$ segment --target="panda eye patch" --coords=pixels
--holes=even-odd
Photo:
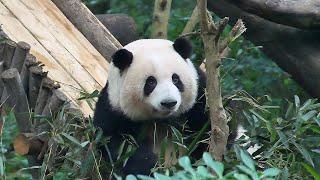
[[[174,85],[178,88],[180,92],[183,92],[184,90],[184,85],[181,81],[179,75],[178,76],[175,72],[172,76],[172,81]]]
[[[144,94],[147,96],[152,93],[152,92],[155,88],[157,84],[157,81],[155,77],[151,76],[149,76],[146,81],[144,88]]]
[[[172,81],[174,84],[178,84],[180,80],[179,76],[175,73],[172,75]]]
[[[151,86],[156,85],[157,81],[156,81],[155,77],[151,76],[149,76],[146,81],[147,84]]]

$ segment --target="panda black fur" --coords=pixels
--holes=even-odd
[[[106,85],[102,90],[96,106],[94,117],[94,125],[103,129],[104,136],[111,136],[111,141],[108,145],[109,150],[114,161],[116,162],[117,152],[123,138],[123,134],[129,134],[134,137],[138,145],[136,150],[119,173],[123,175],[130,174],[143,174],[148,175],[158,160],[158,156],[154,149],[155,145],[153,141],[153,132],[145,128],[148,127],[154,128],[154,123],[175,125],[175,119],[187,119],[186,124],[191,131],[196,131],[202,128],[204,124],[208,121],[208,116],[205,110],[205,97],[204,92],[206,81],[205,75],[199,68],[194,66],[189,59],[192,52],[192,46],[186,39],[180,38],[172,42],[167,40],[153,39],[146,39],[134,41],[118,51],[114,54],[110,65],[108,81]],[[207,149],[201,149],[202,152]]]

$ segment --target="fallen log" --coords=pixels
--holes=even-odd
[[[100,21],[112,34],[123,46],[139,38],[138,36],[135,22],[133,18],[125,14],[99,14],[101,15],[96,15],[96,16]]]

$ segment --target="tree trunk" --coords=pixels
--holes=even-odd
[[[167,39],[167,34],[168,24],[171,6],[172,0],[155,0],[153,18],[152,30],[151,37],[154,38]]]

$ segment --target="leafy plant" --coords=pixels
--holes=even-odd
[[[241,160],[240,165],[236,165],[237,168],[229,172],[225,172],[224,164],[213,160],[209,153],[204,153],[202,160],[204,165],[200,165],[194,168],[188,156],[186,156],[179,159],[179,164],[183,169],[176,172],[171,176],[167,174],[154,173],[153,175],[154,177],[143,176],[141,175],[136,176],[130,175],[125,178],[128,180],[134,180],[138,179],[145,180],[167,180],[186,179],[190,179],[195,180],[199,179],[203,180],[208,179],[226,180],[230,179],[245,180],[249,179],[258,180],[274,178],[279,175],[281,171],[276,168],[269,168],[263,171],[257,171],[254,162],[250,156],[246,152],[239,148]]]
[[[315,99],[310,99],[301,104],[299,96],[294,96],[294,103],[288,101],[287,108],[283,108],[264,111],[252,108],[248,111],[243,113],[249,125],[245,128],[249,131],[244,133],[244,136],[240,138],[238,142],[247,144],[244,146],[248,148],[254,144],[259,146],[252,154],[260,164],[267,164],[288,170],[289,173],[292,178],[299,178],[312,175],[314,177],[319,176],[320,168],[320,153],[318,150],[320,146],[320,103]]]

